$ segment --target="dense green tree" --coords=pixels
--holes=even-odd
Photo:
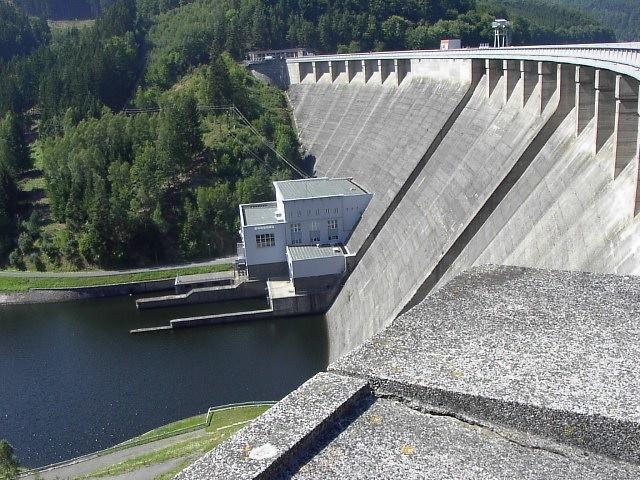
[[[16,233],[16,213],[17,191],[15,183],[8,170],[4,165],[0,164],[0,264],[4,263],[6,256],[13,247]]]
[[[0,195],[0,263],[10,262],[17,268],[41,268],[46,263],[67,266],[150,264],[231,251],[237,232],[237,204],[272,199],[272,181],[292,175],[281,159],[300,164],[300,148],[283,93],[256,81],[238,61],[248,49],[302,46],[322,52],[422,48],[437,48],[441,37],[459,37],[469,47],[491,39],[490,22],[498,15],[512,20],[516,44],[611,40],[613,33],[582,13],[542,0],[287,0],[14,0],[38,19],[28,17],[11,2],[0,0],[0,41]],[[42,218],[17,218],[16,178],[31,165],[23,133],[36,125],[50,209]],[[52,38],[43,18],[92,18],[99,14],[96,22],[86,27],[57,30]],[[152,111],[135,115],[116,112],[132,104]],[[238,110],[201,108],[233,104]],[[55,230],[46,227],[48,222],[56,222]]]
[[[0,440],[0,479],[5,480],[13,480],[17,478],[19,473],[19,463],[15,455],[13,447],[5,440]]]
[[[28,149],[26,143],[22,125],[17,116],[9,111],[0,122],[0,165],[4,165],[11,174],[15,176],[30,167],[30,159]]]
[[[50,32],[46,22],[38,19],[31,20],[15,5],[7,0],[0,0],[0,60],[7,60],[17,55],[24,55],[30,53],[38,47],[47,43],[50,39]]]

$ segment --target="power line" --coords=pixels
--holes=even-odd
[[[279,152],[275,148],[251,123],[233,103],[229,105],[216,105],[212,106],[200,105],[196,108],[200,111],[226,111],[235,115],[255,136],[259,138],[262,142],[271,152],[275,154],[277,158],[285,164],[302,178],[310,178],[307,174],[301,170],[294,164],[287,159]],[[159,107],[153,108],[123,109],[122,112],[126,114],[153,113],[161,112],[163,109]]]

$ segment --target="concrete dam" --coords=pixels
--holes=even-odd
[[[331,361],[371,338],[402,313],[461,272],[475,266],[491,264],[626,275],[640,275],[640,231],[638,181],[638,151],[640,44],[380,53],[310,57],[288,60],[288,94],[303,147],[315,161],[315,173],[332,177],[350,177],[375,195],[347,245],[356,256],[353,269],[327,315]]]

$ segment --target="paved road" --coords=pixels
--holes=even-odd
[[[236,256],[228,256],[204,262],[176,265],[153,267],[139,269],[123,270],[98,270],[74,272],[34,272],[12,271],[0,271],[0,276],[5,277],[21,277],[40,278],[55,277],[78,278],[119,275],[123,274],[142,273],[151,272],[161,270],[173,270],[182,268],[203,267],[231,263],[235,261]]]
[[[39,476],[33,475],[20,476],[20,480],[70,480],[93,472],[102,468],[110,466],[141,455],[155,451],[176,443],[203,435],[203,430],[198,430],[169,438],[96,457],[90,457],[77,463],[57,467],[47,471],[39,472]],[[170,465],[166,462],[156,467],[160,469],[155,475],[151,475],[153,469],[150,466],[147,470],[150,476],[144,477],[133,476],[134,472],[115,478],[129,478],[127,475],[132,476],[131,478],[152,478],[173,468],[173,465],[177,465],[179,459],[175,459],[176,463]]]
[[[183,462],[184,458],[180,458],[176,459],[173,459],[166,462],[139,469],[122,475],[109,477],[102,477],[102,480],[150,480],[160,475],[167,473],[177,467]]]

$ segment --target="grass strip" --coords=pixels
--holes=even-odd
[[[224,264],[199,267],[190,267],[178,269],[158,270],[136,273],[89,277],[12,277],[0,275],[0,292],[25,292],[35,288],[51,289],[56,288],[73,288],[99,286],[149,281],[164,280],[174,278],[179,275],[188,275],[212,273],[227,271],[233,268],[231,264]]]
[[[96,478],[121,475],[143,468],[152,466],[172,459],[199,454],[203,454],[212,449],[223,441],[230,433],[225,432],[216,434],[206,433],[201,436],[171,445],[162,449],[140,455],[116,464],[96,471],[82,478]]]
[[[114,465],[98,470],[80,478],[95,478],[119,475],[165,462],[177,458],[184,458],[185,460],[181,465],[175,468],[174,475],[180,471],[196,458],[214,448],[227,438],[242,428],[245,422],[251,421],[269,409],[272,405],[265,404],[234,407],[214,412],[209,426],[204,430],[202,435],[144,454],[129,459]],[[160,427],[135,438],[116,447],[119,450],[125,449],[129,446],[135,446],[150,442],[157,438],[170,436],[172,432],[180,433],[188,428],[196,426],[204,421],[207,415],[198,415]],[[172,478],[173,476],[167,476],[170,472],[159,478]]]
[[[187,467],[197,459],[197,455],[193,457],[189,458],[182,462],[178,465],[172,469],[165,473],[155,477],[154,480],[171,480],[179,473]]]

